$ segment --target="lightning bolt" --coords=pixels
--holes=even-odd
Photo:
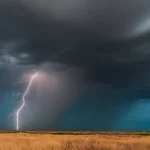
[[[38,76],[38,72],[37,72],[31,76],[29,83],[27,87],[27,88],[23,94],[22,99],[22,103],[20,107],[18,109],[16,113],[16,130],[19,130],[19,115],[22,109],[24,108],[26,100],[25,99],[25,98],[30,90],[30,88],[34,79]]]

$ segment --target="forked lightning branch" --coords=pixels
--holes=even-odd
[[[38,72],[37,72],[31,76],[29,83],[27,87],[27,88],[23,94],[22,99],[21,103],[22,101],[21,105],[16,112],[16,130],[19,130],[20,126],[19,125],[20,122],[19,117],[20,117],[20,113],[24,107],[26,103],[26,99],[25,98],[29,92],[30,90],[30,86],[31,88],[34,79],[38,76]]]

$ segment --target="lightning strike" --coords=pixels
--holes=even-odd
[[[21,111],[24,107],[26,105],[25,102],[26,102],[25,98],[30,90],[30,88],[34,79],[38,76],[38,73],[36,73],[32,75],[26,90],[25,91],[22,97],[22,103],[20,107],[18,109],[16,113],[16,130],[19,130],[19,115]]]

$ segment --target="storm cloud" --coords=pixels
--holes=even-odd
[[[82,100],[76,100],[77,104],[73,105],[74,109],[70,113],[66,110],[66,115],[71,114],[77,118],[81,118],[80,122],[83,129],[95,128],[90,124],[84,128],[83,117],[87,116],[87,123],[88,121],[89,111],[100,118],[104,123],[101,128],[105,129],[106,123],[111,125],[106,129],[112,129],[116,118],[121,110],[128,110],[129,105],[143,98],[149,99],[149,90],[150,84],[149,80],[150,48],[149,40],[150,34],[150,9],[149,11],[150,2],[146,0],[112,0],[75,0],[77,1],[69,0],[7,0],[8,1],[1,0],[0,3],[0,60],[1,76],[7,76],[10,80],[1,81],[2,84],[11,89],[10,84],[17,78],[26,72],[34,68],[42,70],[58,78],[61,84],[54,93],[50,92],[46,93],[46,89],[43,87],[40,94],[33,98],[33,94],[29,96],[33,99],[31,103],[35,104],[34,99],[37,99],[38,103],[36,105],[35,112],[33,116],[29,113],[30,118],[25,118],[23,127],[27,128],[26,119],[36,128],[44,128],[44,114],[51,114],[52,119],[45,120],[46,129],[50,121],[55,123],[50,127],[55,127],[57,120],[61,119],[60,115],[70,101],[78,97],[80,92],[83,94],[89,88],[92,96],[82,97]],[[68,129],[71,129],[71,124],[67,123],[72,120],[64,116],[66,120],[60,128],[66,128],[66,121]],[[79,116],[81,109],[79,111],[80,106],[86,107],[85,116]],[[40,115],[39,110],[45,108],[39,120],[34,123],[34,117]],[[106,114],[99,111],[103,106],[107,107],[111,105],[111,109],[105,109]],[[47,98],[53,95],[56,102],[47,102]],[[64,103],[58,107],[59,111],[54,111],[54,108],[59,105],[60,97]],[[39,103],[42,95],[46,95],[43,99],[42,105]],[[51,87],[53,85],[48,85],[45,80],[46,87]],[[103,118],[104,114],[109,118]],[[101,122],[98,122],[96,129]],[[99,118],[95,116],[95,121]],[[97,110],[91,109],[91,106]],[[115,110],[116,112],[109,114]],[[110,119],[110,123],[106,122]],[[48,81],[50,80],[48,76]]]

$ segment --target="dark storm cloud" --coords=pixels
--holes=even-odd
[[[6,62],[22,64],[39,64],[47,61],[67,64],[68,66],[73,65],[84,68],[83,71],[87,72],[87,79],[96,81],[97,82],[104,82],[125,84],[129,82],[140,73],[147,71],[150,55],[148,48],[150,48],[149,41],[149,7],[150,3],[147,1],[136,0],[122,2],[118,0],[114,1],[106,0],[108,1],[100,1],[96,0],[92,1],[86,0],[81,1],[77,0],[76,2],[67,0],[61,1],[57,0],[43,1],[25,1],[23,0],[19,1],[1,1],[1,13],[0,17],[1,21],[0,29],[1,35],[0,34],[1,43],[5,43],[9,45],[12,41],[16,41],[16,46],[9,47],[10,50],[2,49],[4,51],[1,55],[1,61],[5,60]],[[119,79],[119,82],[115,81]]]

